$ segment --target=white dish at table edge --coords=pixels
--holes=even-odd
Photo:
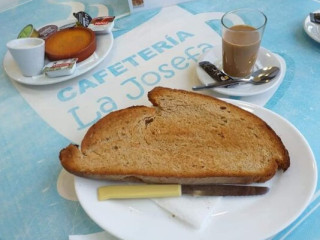
[[[114,183],[110,182],[75,177],[75,188],[80,203],[88,215],[101,227],[119,238],[129,240],[174,239],[192,240],[197,239],[209,240],[214,239],[267,239],[282,230],[295,220],[306,208],[315,190],[317,181],[317,169],[315,159],[311,149],[304,137],[292,124],[272,111],[256,105],[236,100],[226,100],[244,109],[257,115],[267,122],[281,138],[288,150],[291,158],[291,166],[285,173],[279,172],[269,181],[260,185],[269,186],[270,190],[266,195],[249,197],[226,197],[221,200],[209,222],[207,227],[201,230],[195,229],[176,219],[170,214],[161,209],[152,201],[148,199],[130,200],[110,200],[101,202],[97,201],[97,187]]]
[[[310,37],[317,42],[319,42],[320,44],[320,24],[318,24],[311,22],[310,17],[310,15],[309,15],[305,18],[304,25],[304,29],[308,36]],[[315,10],[317,11],[313,11],[313,13],[319,13],[320,11],[320,10]]]
[[[213,88],[209,89],[218,93],[230,96],[251,96],[261,94],[272,89],[277,86],[281,83],[285,75],[286,67],[284,63],[278,59],[276,55],[264,48],[260,47],[256,64],[256,69],[268,66],[276,66],[280,68],[280,72],[278,74],[273,80],[268,83],[262,84],[261,85],[245,84],[227,88],[223,87]],[[208,61],[212,63],[221,69],[222,61],[222,47],[223,46],[219,45],[214,47],[206,52],[199,58],[198,62],[204,61]],[[197,63],[196,70],[197,74],[200,81],[205,84],[213,83],[214,81]]]
[[[100,62],[104,60],[109,53],[112,47],[113,43],[113,36],[111,32],[108,34],[100,34],[96,35],[96,40],[97,46],[95,51],[90,57],[79,63],[77,65],[75,72],[71,75],[64,76],[52,78],[48,77],[44,74],[38,75],[39,76],[27,77],[23,76],[20,70],[13,59],[8,50],[6,54],[3,61],[4,70],[10,78],[18,82],[29,85],[45,85],[57,83],[69,80],[85,73],[97,66]],[[68,20],[64,20],[52,23],[53,25],[62,26],[76,21],[72,19]],[[48,62],[48,60],[45,61]]]

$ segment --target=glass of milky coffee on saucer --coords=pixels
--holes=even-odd
[[[222,29],[222,63],[223,71],[232,77],[239,78],[245,77],[250,75],[252,71],[256,61],[260,46],[261,41],[267,21],[267,17],[261,11],[254,9],[238,9],[225,13],[221,19]]]

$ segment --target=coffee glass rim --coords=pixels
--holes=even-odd
[[[225,24],[223,21],[226,15],[230,14],[235,12],[247,10],[246,11],[258,12],[262,15],[264,19],[264,23],[260,26],[256,28],[252,31],[259,31],[265,27],[267,23],[267,17],[263,12],[258,9],[252,8],[240,8],[238,9],[232,10],[225,13],[223,15],[221,18],[221,23],[224,28],[228,29],[228,31],[241,32],[246,32],[242,30],[234,30],[227,26]]]

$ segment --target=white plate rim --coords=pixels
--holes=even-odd
[[[11,79],[17,82],[28,85],[48,85],[63,82],[74,78],[86,73],[95,67],[105,59],[110,52],[114,41],[112,31],[108,34],[96,34],[97,47],[96,50],[90,57],[79,63],[77,63],[77,67],[74,73],[71,75],[64,76],[52,78],[48,77],[44,74],[37,76],[31,77],[27,77],[23,76],[13,59],[9,51],[7,51],[3,60],[3,66],[6,73]],[[60,26],[68,24],[76,21],[72,19],[65,19],[67,20],[62,20],[48,24],[46,25],[55,25]]]
[[[287,120],[272,111],[257,105],[241,101],[228,99],[227,101],[232,103],[259,116],[269,124],[283,140],[288,149],[291,159],[291,167],[284,173],[280,175],[270,190],[269,195],[265,195],[265,203],[269,211],[274,215],[272,219],[273,223],[272,227],[266,228],[263,221],[267,221],[268,217],[261,216],[254,227],[250,224],[250,229],[246,229],[244,236],[239,235],[237,231],[237,227],[233,225],[233,231],[217,230],[219,234],[216,236],[208,235],[211,223],[213,229],[217,224],[217,222],[212,221],[204,231],[198,231],[185,226],[177,221],[169,217],[158,215],[156,206],[150,207],[151,201],[145,200],[126,200],[119,202],[115,201],[103,202],[98,202],[95,193],[96,189],[100,186],[113,183],[103,181],[91,180],[79,177],[75,177],[75,189],[80,203],[89,216],[101,227],[114,235],[123,239],[141,240],[154,238],[152,239],[181,239],[182,234],[184,239],[207,239],[218,238],[222,236],[226,239],[231,239],[244,237],[247,239],[265,239],[275,235],[290,224],[302,213],[309,203],[316,189],[317,177],[317,171],[316,162],[312,151],[308,143],[302,134]],[[297,197],[302,197],[301,204],[294,209],[286,209],[286,211],[278,211],[268,208],[274,198],[278,199],[280,197],[289,198],[293,205]],[[295,147],[290,145],[299,144],[299,153],[305,157],[303,165],[306,169],[298,169],[299,166],[294,167],[295,164],[302,164],[295,154]],[[280,185],[291,181],[296,184],[295,181],[303,179],[308,182],[307,186],[282,186]],[[285,189],[289,189],[291,194],[295,193],[295,196],[284,196],[280,194]],[[254,215],[253,219],[241,216],[241,222],[254,221],[258,216]],[[290,176],[290,172],[292,168],[300,174],[304,172],[304,176]],[[255,210],[264,211],[263,207],[253,206]],[[153,225],[161,224],[159,232]],[[107,215],[109,210],[111,212],[110,219],[103,217]],[[150,209],[152,217],[150,217],[146,214]],[[236,203],[241,204],[247,200],[242,200]],[[88,202],[88,197],[94,199]],[[145,212],[140,210],[146,207]],[[239,217],[235,212],[234,217]],[[256,200],[261,203],[261,199]],[[227,230],[231,226],[226,226]],[[159,220],[157,217],[164,218]],[[286,215],[284,218],[282,214]]]
[[[229,96],[237,96],[241,97],[258,95],[266,92],[280,85],[284,77],[286,69],[286,66],[278,59],[277,55],[266,49],[267,48],[260,47],[258,56],[257,64],[261,67],[265,65],[260,63],[263,56],[268,56],[269,60],[271,61],[273,66],[276,66],[280,68],[280,71],[273,81],[262,85],[257,85],[247,84],[229,88],[215,88],[209,89],[218,93]],[[196,70],[197,76],[201,83],[206,84],[214,82],[214,81],[197,63]],[[222,45],[217,45],[200,56],[198,60],[198,63],[202,61],[207,60],[212,62],[212,56],[215,52],[219,52],[219,56],[221,51]]]
[[[308,29],[308,27],[317,28],[319,29],[320,28],[320,24],[318,25],[312,22],[311,23],[310,16],[309,14],[305,19],[304,21],[303,28],[304,26],[304,31],[306,32],[308,36],[317,42],[320,43],[320,33],[319,35],[313,34],[313,32],[312,31]],[[319,10],[313,11],[313,13],[318,13],[320,12],[320,8]]]

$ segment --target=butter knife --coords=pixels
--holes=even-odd
[[[233,185],[191,185],[169,184],[148,184],[146,185],[115,185],[103,186],[98,188],[98,200],[101,201],[109,199],[117,199],[140,198],[153,198],[176,197],[180,197],[181,195],[204,196],[244,196],[261,195],[266,193],[269,191],[269,187],[257,186]]]

